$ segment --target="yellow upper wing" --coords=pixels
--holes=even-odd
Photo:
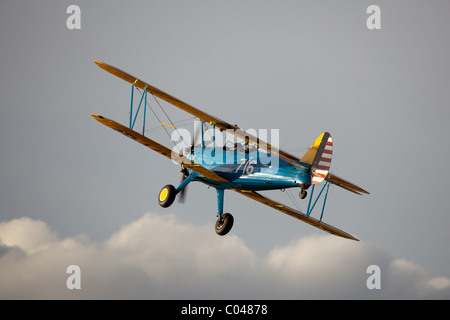
[[[305,168],[300,162],[309,162],[305,159],[301,159],[275,147],[240,129],[237,125],[233,125],[206,113],[156,88],[117,68],[104,63],[103,62],[95,61],[98,66],[108,72],[134,85],[139,88],[147,91],[157,97],[205,121],[215,125],[222,130],[229,130],[228,132],[242,139],[259,146],[277,156],[292,165]],[[361,188],[343,179],[329,173],[327,176],[326,180],[349,191],[359,194],[368,192]],[[142,136],[141,140],[146,139],[151,140],[143,136]],[[132,131],[134,135],[138,133]],[[161,144],[157,149],[161,149]],[[123,126],[122,127],[128,130],[130,130]],[[311,148],[315,147],[314,143]]]
[[[176,98],[149,84],[144,82],[129,74],[117,68],[104,63],[103,62],[95,61],[98,66],[104,70],[132,84],[141,89],[146,90],[153,95],[211,124],[213,124],[221,130],[228,130],[229,133],[258,146],[279,157],[291,164],[298,167],[304,167],[299,163],[300,159],[297,157],[279,149],[263,141],[239,128],[237,125],[233,125],[218,118],[208,114]]]
[[[217,127],[224,130],[229,129],[235,129],[239,128],[235,125],[232,125],[208,114],[178,99],[170,95],[155,87],[150,85],[123,71],[117,68],[104,63],[103,62],[95,61],[95,62],[99,67],[141,89],[146,90],[150,93],[159,98],[207,122],[215,123]]]

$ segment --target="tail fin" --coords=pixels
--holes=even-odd
[[[306,163],[311,164],[311,184],[316,184],[322,182],[326,178],[330,168],[332,155],[332,139],[330,133],[324,132],[317,138],[313,144],[301,159],[301,161]]]

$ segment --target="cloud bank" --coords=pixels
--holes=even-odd
[[[180,222],[175,216],[149,213],[123,227],[104,242],[96,242],[83,235],[63,239],[44,222],[25,217],[0,223],[0,299],[333,299],[450,299],[450,279],[443,277],[432,277],[421,267],[404,259],[396,259],[388,252],[368,243],[350,241],[329,235],[317,235],[304,237],[285,245],[273,248],[270,252],[258,255],[237,236],[232,234],[219,238],[210,226],[196,226]],[[68,265],[79,265],[81,272],[81,289],[69,290],[65,283],[69,276],[66,272]],[[368,290],[366,283],[368,278],[367,267],[374,264],[380,267],[381,289]]]

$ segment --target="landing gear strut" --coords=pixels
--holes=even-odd
[[[183,196],[185,191],[188,184],[196,178],[196,174],[194,173],[188,174],[187,170],[183,167],[181,171],[183,175],[182,176],[182,180],[179,186],[176,188],[172,185],[168,184],[162,188],[158,196],[158,202],[160,206],[166,208],[172,205],[178,193],[179,195],[179,201],[183,202]]]
[[[229,213],[223,213],[224,189],[216,188],[217,192],[217,197],[218,209],[217,220],[215,224],[215,231],[218,235],[223,236],[227,234],[232,228],[234,221],[233,216]],[[166,208],[170,206],[174,201],[178,193],[181,192],[194,177],[195,176],[189,175],[189,176],[184,178],[184,179],[178,188],[176,188],[172,185],[167,185],[162,188],[158,196],[158,202],[160,206]]]
[[[217,220],[215,226],[215,230],[218,235],[223,236],[227,234],[231,229],[233,225],[234,221],[234,219],[232,215],[228,213],[223,213],[224,191],[224,189],[218,188],[216,188],[217,194],[217,199],[218,209]]]

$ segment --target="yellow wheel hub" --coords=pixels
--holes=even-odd
[[[168,191],[165,187],[162,191],[161,189],[160,196],[159,194],[160,201],[164,201],[167,197],[168,193]]]

